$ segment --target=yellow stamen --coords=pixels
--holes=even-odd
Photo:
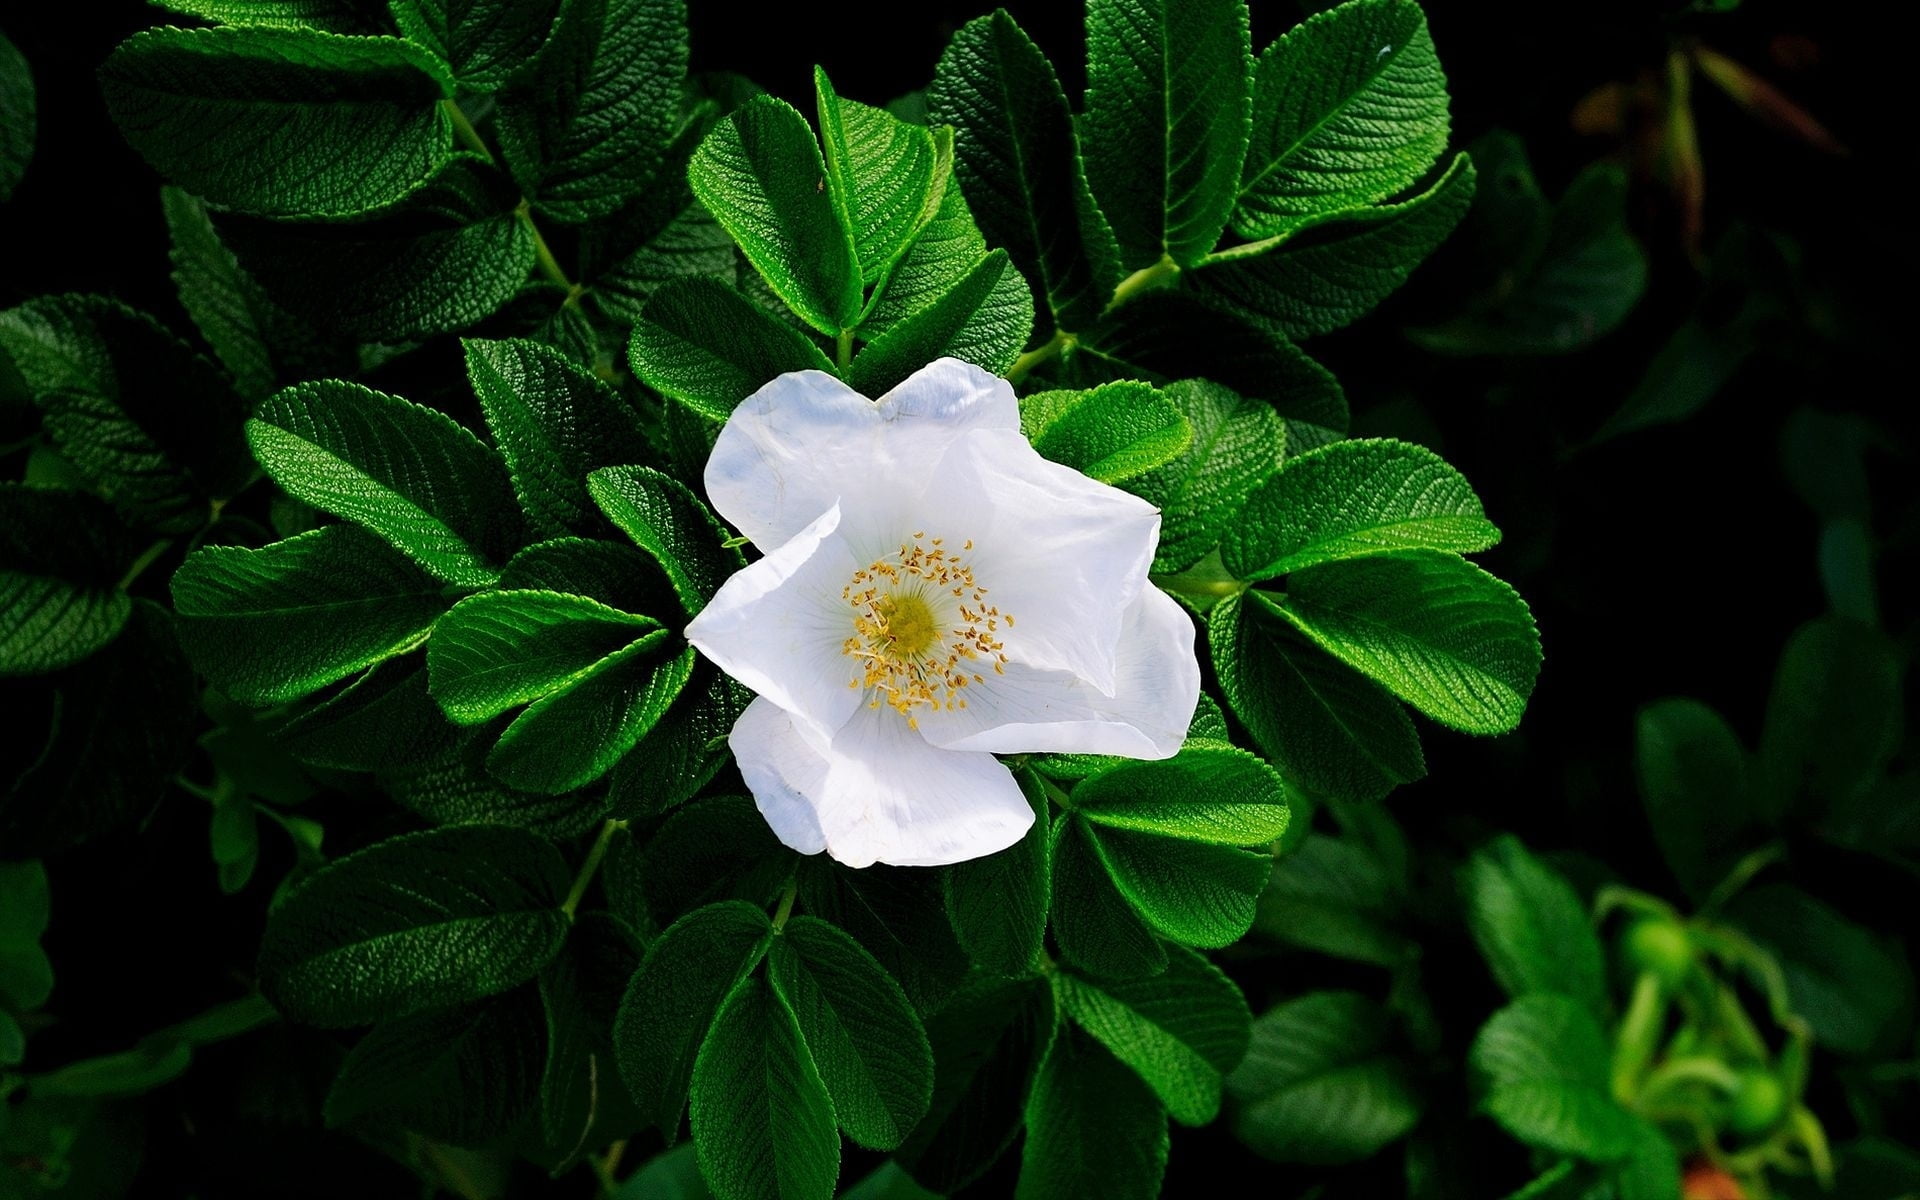
[[[991,661],[996,674],[1004,674],[1004,644],[994,636],[1000,619],[1012,620],[987,601],[988,589],[977,581],[970,563],[944,547],[944,538],[925,542],[925,532],[917,532],[896,551],[854,572],[842,595],[852,609],[853,633],[843,643],[843,652],[858,664],[848,686],[871,691],[870,709],[885,702],[917,729],[916,706],[950,710],[967,707],[960,690],[984,682],[980,673],[959,669],[965,660]]]

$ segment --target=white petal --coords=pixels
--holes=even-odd
[[[1042,752],[1105,754],[1147,759],[1167,758],[1177,752],[1192,721],[1201,688],[1193,621],[1175,600],[1150,585],[1127,611],[1118,644],[1114,694],[1109,697],[1073,674],[1009,664],[1004,675],[982,674],[983,684],[962,689],[967,708],[920,713],[917,722],[930,743],[947,749],[1001,753]]]
[[[1143,591],[1161,525],[1158,511],[1145,501],[1041,457],[1018,432],[983,429],[956,441],[943,459],[914,515],[915,527],[944,537],[949,548],[973,541],[968,559],[991,604],[1015,618],[1003,635],[1009,657],[1033,667],[1071,672],[1111,696],[1115,687],[1115,653],[1124,614]]]
[[[871,513],[897,512],[924,489],[929,473],[953,440],[972,429],[1019,430],[1018,403],[1005,380],[948,357],[929,365],[874,402],[822,371],[802,371],[779,376],[738,404],[723,428],[704,472],[708,496],[718,513],[763,550],[783,544],[840,498],[850,522],[858,524]]]
[[[755,701],[735,726],[729,741],[757,804],[782,842],[805,854],[824,848],[837,860],[855,868],[881,863],[922,866],[951,864],[994,853],[1016,843],[1033,823],[1033,812],[1008,769],[989,754],[936,749],[890,708],[862,709],[824,747],[806,734],[784,712],[763,699]]]
[[[730,577],[684,632],[690,642],[729,675],[815,727],[820,738],[831,736],[862,703],[860,692],[849,686],[856,673],[854,662],[843,653],[844,640],[853,633],[851,609],[841,595],[856,567],[849,548],[837,532],[841,511],[834,505],[782,546]]]

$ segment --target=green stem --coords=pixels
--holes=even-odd
[[[789,878],[772,920],[772,927],[777,931],[783,929],[791,915],[797,897],[798,885],[797,874]]]
[[[853,356],[853,332],[849,329],[843,329],[837,334],[835,364],[842,372],[851,364]]]
[[[1730,901],[1767,867],[1785,859],[1785,848],[1782,843],[1775,842],[1746,854],[1716,886],[1698,911],[1701,916],[1710,915]]]
[[[1008,370],[1006,377],[1010,383],[1018,384],[1035,368],[1058,356],[1077,342],[1076,335],[1064,331],[1057,331],[1046,344],[1022,354]]]
[[[617,819],[609,819],[603,825],[576,877],[561,909],[571,921],[609,846],[612,837],[617,830],[625,828],[627,822]]]
[[[170,549],[174,543],[173,538],[165,538],[157,541],[146,549],[129,567],[117,585],[120,590],[128,590],[142,573]]]
[[[531,235],[534,244],[537,265],[542,275],[552,282],[568,290],[569,294],[566,304],[573,303],[577,295],[577,290],[554,255],[533,217],[529,202],[523,198],[515,209],[515,216]]]
[[[617,1193],[619,1189],[617,1170],[627,1147],[627,1140],[614,1141],[603,1157],[589,1159],[604,1195],[611,1196]]]
[[[1616,1036],[1612,1069],[1612,1088],[1615,1098],[1624,1105],[1631,1104],[1638,1089],[1642,1073],[1652,1058],[1666,1011],[1665,1001],[1659,980],[1652,972],[1643,972],[1637,978],[1628,1007]]]
[[[1739,1085],[1738,1074],[1718,1058],[1702,1055],[1669,1059],[1651,1072],[1638,1098],[1640,1107],[1654,1107],[1676,1088],[1691,1083],[1701,1084],[1724,1094],[1731,1094]]]
[[[1165,285],[1177,278],[1181,269],[1170,255],[1163,255],[1159,261],[1135,272],[1118,285],[1105,311],[1111,312],[1124,304],[1141,292]]]
[[[452,98],[442,98],[440,104],[449,117],[457,141],[492,164],[498,163],[491,150],[460,106]]]
[[[1051,801],[1062,808],[1071,810],[1073,806],[1071,799],[1068,793],[1051,780],[1036,772],[1035,777],[1040,779],[1044,792]]]

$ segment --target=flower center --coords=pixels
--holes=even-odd
[[[974,548],[969,539],[958,553],[946,550],[943,539],[916,533],[896,551],[854,572],[842,595],[852,610],[853,635],[843,642],[843,653],[856,661],[857,671],[848,686],[873,692],[869,707],[878,708],[883,702],[907,718],[909,727],[918,728],[914,708],[965,709],[964,689],[985,680],[972,666],[992,664],[995,673],[1003,673],[1007,657],[998,635],[1002,623],[1013,627],[1014,618],[990,604],[965,555]]]

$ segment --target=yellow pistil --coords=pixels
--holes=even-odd
[[[843,652],[858,664],[848,687],[870,691],[872,709],[884,703],[906,717],[910,728],[918,728],[914,708],[965,709],[964,689],[985,681],[974,665],[1004,674],[1004,644],[996,637],[1002,620],[1011,627],[1013,620],[987,601],[988,589],[976,581],[972,567],[961,555],[946,550],[944,538],[926,539],[925,532],[916,532],[894,552],[855,572],[842,594],[852,610],[853,634],[843,642]],[[963,550],[971,551],[974,543],[967,539]]]

